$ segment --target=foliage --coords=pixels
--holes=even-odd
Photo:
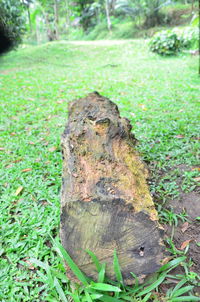
[[[174,13],[178,12],[179,7],[167,0],[81,0],[19,0],[24,2],[27,16],[27,24],[29,41],[36,41],[38,45],[42,42],[58,40],[82,39],[109,38],[131,38],[135,37],[135,31],[140,32],[159,25],[166,25],[169,20],[169,15],[164,9],[174,7]],[[187,4],[180,6],[187,7],[189,16],[192,13]],[[147,33],[141,33],[140,37]]]
[[[158,181],[150,187],[153,194],[161,205],[168,199],[172,199],[177,197],[177,187],[174,182],[180,180],[180,176],[176,173],[169,175],[166,186],[158,171],[172,169],[181,165],[187,165],[190,171],[199,164],[198,156],[199,148],[198,102],[199,98],[199,77],[197,73],[197,60],[192,56],[164,58],[148,54],[146,40],[133,40],[135,41],[54,42],[32,47],[22,46],[15,52],[11,52],[6,56],[1,58],[0,71],[1,97],[0,102],[1,114],[0,177],[1,181],[0,194],[1,209],[0,214],[1,227],[0,258],[0,301],[16,302],[21,301],[61,301],[62,291],[67,295],[67,291],[79,297],[84,295],[84,286],[70,289],[70,284],[65,275],[65,267],[52,244],[51,237],[55,238],[59,234],[60,208],[59,200],[61,184],[62,159],[60,145],[60,137],[66,124],[68,103],[95,90],[115,101],[119,108],[121,115],[130,119],[133,126],[133,130],[139,142],[138,149],[146,162],[150,163],[151,173]],[[191,285],[192,271],[187,261],[182,259],[181,266],[185,264],[188,269],[187,276],[183,272],[177,276],[171,271],[169,279],[178,282],[186,278],[189,282],[181,287]],[[192,172],[184,176],[182,185],[188,191],[197,176]],[[161,286],[152,290],[152,302],[160,301],[166,297]],[[136,288],[131,286],[130,291],[124,293],[131,300]],[[173,225],[175,221],[172,212],[162,216],[166,221],[168,214]],[[99,283],[104,283],[104,268],[102,268]],[[175,262],[178,254],[171,245],[172,254]],[[149,281],[149,286],[158,280],[157,275],[154,280]],[[115,270],[120,281],[119,269]],[[121,284],[119,295],[124,292]],[[162,215],[163,207],[158,211]],[[173,282],[170,287],[175,287]],[[143,296],[136,299],[142,300]],[[33,258],[40,262],[36,263]]]
[[[166,30],[168,31],[162,31],[154,35],[154,36],[151,40],[149,46],[150,44],[150,50],[161,55],[174,55],[178,53],[181,49],[183,46],[183,41],[178,35],[178,34],[170,30]]]
[[[24,13],[24,7],[20,0],[1,0],[0,3],[0,25],[4,27],[5,31],[12,42],[12,46],[17,46],[18,44],[22,42],[22,37],[26,30],[25,20]]]
[[[198,48],[199,38],[199,31],[198,27],[190,26],[189,26],[185,28],[184,29],[179,31],[178,29],[176,30],[175,28],[175,30],[179,36],[182,39],[183,45],[184,48],[192,49],[190,48],[196,49]]]
[[[177,54],[180,50],[188,48],[198,48],[199,34],[199,29],[195,26],[187,26],[189,27],[181,28],[175,28],[172,30],[168,30],[159,32],[154,35],[150,42],[150,50],[161,55],[173,55]]]
[[[105,263],[101,264],[96,256],[91,251],[87,251],[91,257],[91,259],[95,265],[98,273],[97,281],[95,282],[85,276],[71,258],[67,252],[57,240],[54,241],[54,245],[64,264],[66,262],[77,279],[82,285],[74,284],[74,288],[70,287],[69,281],[67,277],[63,278],[63,274],[60,281],[57,277],[57,272],[46,264],[36,259],[30,259],[31,263],[44,269],[48,277],[47,279],[44,275],[44,282],[49,284],[54,291],[54,295],[60,296],[61,301],[66,302],[67,300],[67,296],[71,296],[74,301],[83,302],[87,301],[92,302],[92,301],[115,302],[125,301],[140,302],[147,302],[151,298],[156,297],[159,287],[168,277],[169,272],[179,266],[185,261],[186,257],[178,257],[170,261],[162,266],[155,277],[140,285],[138,279],[132,272],[133,280],[133,286],[126,286],[124,285],[116,250],[114,251],[113,266],[116,276],[116,282],[110,280],[106,277],[105,270]],[[183,278],[176,285],[174,288],[168,289],[165,299],[166,302],[187,301],[197,301],[200,299],[192,294],[192,292],[194,285],[187,285],[187,279]],[[60,282],[62,282],[63,280],[65,284],[69,283],[68,288],[61,286]],[[187,296],[183,296],[186,292]]]
[[[116,10],[124,14],[130,16],[134,21],[137,17],[142,18],[144,19],[143,24],[144,22],[143,26],[149,28],[163,23],[163,16],[160,12],[160,11],[163,7],[167,6],[171,3],[170,2],[163,0],[118,0],[116,3]]]

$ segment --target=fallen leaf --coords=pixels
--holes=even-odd
[[[147,109],[145,105],[143,104],[142,104],[137,105],[139,106],[143,109],[141,110],[145,110],[146,112]]]
[[[27,169],[23,169],[22,172],[28,172],[32,170],[32,168],[25,168]]]
[[[32,263],[27,259],[29,258],[23,258],[25,259],[21,259],[28,265],[28,267],[30,270],[34,270],[35,268]]]
[[[58,104],[61,104],[66,101],[63,99],[61,99],[55,102]]]
[[[192,139],[196,140],[200,140],[200,137],[193,137]]]
[[[192,171],[198,170],[196,171],[200,171],[200,167],[194,167],[193,166]]]
[[[52,117],[52,115],[49,115],[45,120],[47,121],[51,119]]]
[[[14,159],[13,163],[17,163],[23,160],[23,158],[15,160]]]
[[[54,146],[48,149],[49,152],[54,152],[57,148]]]
[[[200,181],[200,177],[198,177],[194,178],[195,181],[199,182]]]
[[[181,245],[180,250],[184,250],[189,244],[192,240],[193,239],[191,239],[184,241]]]
[[[170,256],[165,258],[162,260],[162,265],[164,265],[168,263],[171,259],[174,259],[172,258],[174,257]]]
[[[177,135],[174,137],[179,138],[181,138],[179,139],[184,138],[184,135]]]
[[[15,116],[11,117],[12,120],[18,120],[19,118]]]
[[[8,165],[4,167],[7,169],[8,169],[12,167],[14,165],[12,164],[8,164]]]
[[[187,222],[183,223],[183,224],[181,228],[181,231],[184,233],[188,228],[189,227],[189,223]]]
[[[23,186],[22,186],[18,187],[18,188],[15,193],[15,196],[18,196],[23,190]]]

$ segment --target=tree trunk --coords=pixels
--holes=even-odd
[[[106,17],[108,30],[111,31],[111,27],[110,12],[109,4],[108,0],[105,0],[105,3]]]
[[[38,22],[37,17],[36,15],[35,26],[35,35],[37,43],[38,45],[40,43],[40,39],[38,27]]]
[[[49,17],[47,13],[43,16],[45,16],[45,22],[47,30],[47,35],[48,41],[52,41],[56,40],[55,31],[51,29],[51,26],[49,21]]]
[[[192,0],[191,3],[191,11],[194,12],[194,0]]]
[[[56,40],[59,40],[59,12],[58,1],[56,0],[54,0],[54,11],[55,27],[55,36]]]
[[[163,254],[163,249],[161,238],[163,232],[159,226],[157,214],[146,181],[148,173],[134,148],[136,141],[131,132],[130,122],[124,118],[120,118],[117,106],[108,99],[101,96],[96,92],[72,103],[69,109],[69,117],[68,124],[62,137],[63,159],[63,178],[61,204],[61,229],[60,233],[62,244],[82,270],[91,278],[96,279],[97,275],[94,265],[85,250],[90,250],[103,262],[108,263],[106,272],[109,278],[115,279],[113,268],[113,253],[116,248],[125,284],[132,284],[131,271],[141,278],[158,270]],[[68,270],[69,277],[73,280],[73,274]]]
[[[69,4],[68,0],[65,1],[66,13],[66,25],[67,31],[69,31],[70,25],[70,11]]]
[[[27,7],[28,17],[29,23],[30,31],[32,34],[32,24],[30,14],[30,8],[28,4]]]

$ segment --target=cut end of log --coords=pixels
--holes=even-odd
[[[131,132],[132,127],[127,119],[120,117],[117,105],[96,92],[90,94],[85,98],[74,101],[69,108],[69,117],[68,124],[62,137],[62,144],[64,161],[63,166],[63,179],[61,205],[61,236],[62,244],[79,267],[89,276],[95,279],[97,275],[95,267],[85,250],[91,250],[101,261],[106,263],[108,277],[114,280],[113,261],[113,254],[116,249],[123,276],[126,283],[132,282],[131,271],[139,277],[149,275],[157,270],[163,257],[163,246],[161,241],[162,233],[157,221],[157,214],[146,181],[148,172],[135,149],[136,140]]]

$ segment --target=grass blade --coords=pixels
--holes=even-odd
[[[123,300],[111,297],[111,296],[104,295],[98,299],[101,301],[106,302],[123,302]]]
[[[66,291],[67,295],[71,296],[73,298],[73,302],[81,302],[79,298],[78,294],[75,294],[68,291]]]
[[[57,278],[55,276],[54,280],[54,284],[61,300],[63,302],[68,302],[67,298],[66,298],[65,294],[62,289]]]
[[[158,287],[163,281],[165,278],[167,273],[162,273],[164,274],[160,275],[159,279],[157,280],[152,284],[148,286],[137,295],[137,297],[143,296],[144,295],[150,292],[154,289]]]
[[[179,257],[175,259],[172,260],[161,267],[158,272],[162,272],[167,270],[170,269],[170,270],[177,266],[187,258],[184,256],[183,257]]]
[[[115,286],[109,285],[110,284],[98,283],[92,283],[92,285],[90,285],[90,288],[97,290],[103,291],[116,292],[121,292],[121,289]]]
[[[98,258],[97,257],[93,252],[89,250],[85,250],[85,252],[89,254],[93,262],[96,266],[98,272],[100,272],[101,268],[101,265]]]
[[[192,286],[186,286],[182,288],[178,289],[180,290],[175,291],[173,295],[172,296],[173,298],[176,297],[180,296],[187,292],[191,291],[194,287],[195,286],[190,285]]]
[[[172,289],[171,290],[171,295],[169,296],[173,296],[174,291],[175,292],[184,285],[184,284],[188,281],[184,279],[182,280]]]
[[[151,292],[147,294],[142,300],[142,302],[148,302],[150,297],[152,293]]]
[[[101,270],[99,271],[98,278],[98,283],[103,283],[105,278],[105,275],[106,263],[103,263],[101,267]]]
[[[36,265],[42,268],[46,271],[47,271],[47,265],[41,261],[37,259],[33,258],[30,258],[29,260],[31,263]]]
[[[180,297],[176,297],[171,299],[170,302],[185,302],[183,301],[191,302],[195,301],[199,302],[200,301],[200,297],[190,296],[184,296]]]
[[[67,252],[63,247],[57,240],[56,243],[57,246],[61,252],[63,256],[63,257],[67,263],[74,274],[83,284],[83,285],[88,286],[88,282],[85,275],[82,272],[71,258]]]
[[[85,291],[86,298],[87,300],[85,301],[89,302],[93,302],[92,298],[91,297],[87,291]]]
[[[117,281],[121,283],[122,284],[123,284],[123,280],[120,267],[117,255],[116,248],[114,251],[114,258],[113,262],[114,270]]]
[[[90,294],[90,298],[93,300],[91,301],[96,300],[100,300],[98,299],[104,296],[101,294]],[[82,300],[82,302],[87,302],[87,300],[88,302],[87,297],[83,297]]]

